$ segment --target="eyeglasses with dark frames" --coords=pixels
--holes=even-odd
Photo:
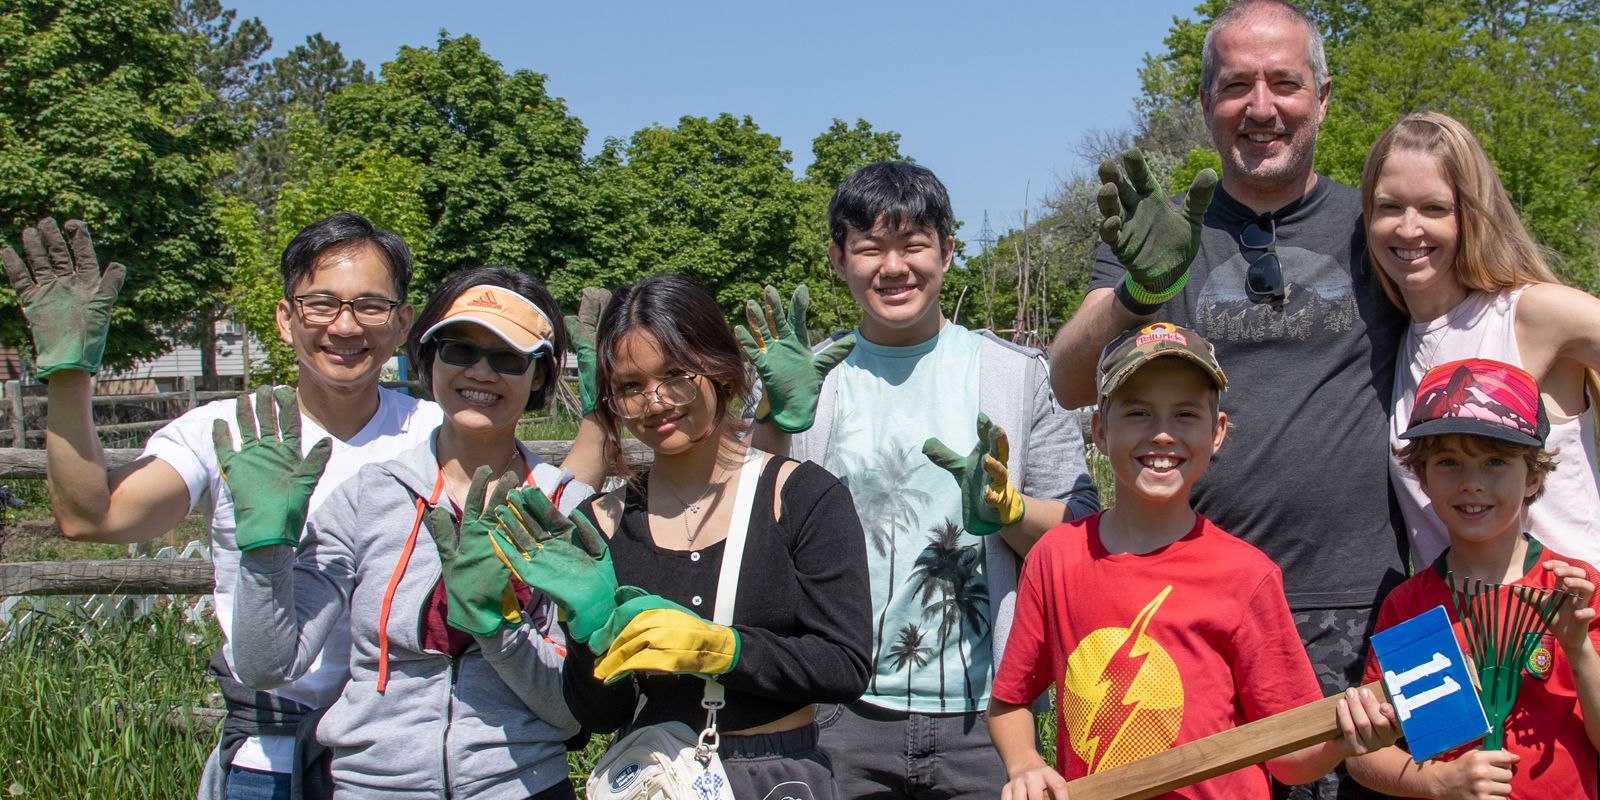
[[[381,297],[365,296],[346,301],[329,294],[302,294],[294,297],[302,318],[309,324],[330,324],[336,321],[346,307],[350,308],[354,320],[363,327],[373,327],[385,325],[391,320],[394,310],[402,303]]]
[[[1269,215],[1265,215],[1247,224],[1240,232],[1239,239],[1242,249],[1262,252],[1252,258],[1248,256],[1246,278],[1247,295],[1252,302],[1281,301],[1287,299],[1287,287],[1275,246],[1275,220]]]
[[[673,407],[680,407],[692,402],[698,397],[698,389],[695,380],[698,376],[693,373],[669,378],[657,384],[654,390],[648,391],[629,389],[614,393],[607,398],[608,405],[620,417],[626,419],[636,419],[647,415],[652,404],[656,402]]]
[[[525,354],[512,348],[484,348],[470,342],[454,339],[439,339],[436,355],[439,360],[450,365],[460,367],[471,367],[486,358],[491,369],[500,374],[519,376],[525,374],[535,360],[545,355],[544,351],[537,351],[533,354]]]

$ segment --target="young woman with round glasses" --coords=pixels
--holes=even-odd
[[[553,395],[567,341],[558,306],[543,286],[523,273],[492,266],[461,272],[442,284],[418,318],[407,350],[445,419],[430,441],[391,461],[367,466],[340,487],[312,514],[298,548],[280,543],[251,548],[243,554],[232,644],[239,680],[257,689],[278,685],[306,671],[330,632],[347,625],[351,636],[350,679],[315,730],[318,742],[332,749],[332,771],[338,796],[351,798],[425,794],[469,798],[574,798],[563,743],[580,729],[563,698],[560,672],[565,650],[554,607],[542,593],[532,592],[495,559],[486,528],[513,486],[536,487],[563,510],[572,510],[593,491],[523,447],[514,434],[523,411],[544,407]],[[343,313],[330,303],[320,313]],[[489,477],[502,476],[491,491]]]
[[[726,707],[719,712],[720,753],[735,798],[761,800],[780,784],[804,783],[818,800],[836,797],[829,757],[818,748],[814,704],[852,702],[867,687],[871,617],[864,536],[850,496],[838,480],[817,466],[759,452],[740,437],[745,428],[731,411],[752,385],[741,349],[710,294],[687,278],[663,274],[617,291],[597,326],[598,385],[607,394],[599,412],[617,473],[629,475],[620,447],[623,426],[655,452],[654,466],[619,489],[579,508],[607,538],[618,584],[640,587],[681,607],[638,614],[600,653],[574,640],[563,674],[568,704],[589,731],[608,732],[677,720],[698,731],[707,723],[702,676],[713,675],[726,690]],[[712,624],[727,536],[734,525],[748,525],[730,627]],[[745,519],[736,518],[735,505],[749,509]],[[792,784],[788,796],[807,797]]]
[[[1408,115],[1382,134],[1369,152],[1361,182],[1369,251],[1387,295],[1413,319],[1399,349],[1392,412],[1392,444],[1399,448],[1421,378],[1434,366],[1468,358],[1489,358],[1518,366],[1536,376],[1550,421],[1549,449],[1557,452],[1558,469],[1545,478],[1549,500],[1524,507],[1545,544],[1556,550],[1591,562],[1600,557],[1600,484],[1597,480],[1594,409],[1594,370],[1600,367],[1600,299],[1560,284],[1540,248],[1527,233],[1491,162],[1471,132],[1456,119],[1430,111]],[[1431,562],[1450,542],[1415,474],[1392,458],[1390,471],[1411,536],[1412,562],[1419,569]]]

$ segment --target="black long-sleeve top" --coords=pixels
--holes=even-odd
[[[774,492],[779,468],[790,458],[771,457],[757,486],[741,570],[733,622],[741,643],[735,668],[717,679],[726,689],[726,706],[717,717],[721,730],[740,730],[767,724],[813,703],[847,703],[858,699],[868,685],[871,641],[871,602],[864,536],[850,493],[834,476],[813,463],[801,462],[783,487],[783,520],[774,520]],[[692,674],[638,673],[607,686],[593,676],[596,655],[580,642],[572,641],[563,671],[564,696],[575,717],[590,731],[603,733],[677,720],[698,731],[707,721],[701,703],[705,682]],[[692,552],[662,549],[651,538],[643,479],[626,488],[623,516],[609,543],[619,585],[634,585],[680,604],[709,619],[714,608],[725,542]],[[577,510],[596,519],[592,498]]]

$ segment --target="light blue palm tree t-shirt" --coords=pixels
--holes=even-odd
[[[923,442],[934,436],[956,453],[967,454],[978,442],[980,336],[948,321],[933,339],[911,347],[884,347],[859,338],[855,350],[837,369],[834,421],[823,465],[850,489],[867,538],[873,605],[873,677],[862,701],[885,708],[923,713],[981,710],[986,707],[993,670],[984,539],[964,532],[960,491],[954,477],[922,455]]]

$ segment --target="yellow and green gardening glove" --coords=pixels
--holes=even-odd
[[[1199,249],[1204,218],[1218,181],[1215,171],[1205,168],[1194,178],[1181,211],[1173,208],[1150,172],[1142,152],[1134,147],[1122,155],[1127,176],[1119,172],[1114,161],[1108,159],[1100,165],[1099,176],[1103,184],[1096,199],[1102,216],[1101,237],[1127,271],[1123,284],[1129,296],[1139,304],[1153,306],[1162,304],[1182,291],[1187,280],[1188,269]]]
[[[696,674],[708,677],[727,673],[733,669],[739,657],[740,641],[737,632],[731,627],[713,624],[691,613],[676,609],[656,609],[642,612],[635,616],[621,632],[604,657],[597,663],[594,673],[596,677],[609,683],[637,670]]]
[[[798,286],[792,294],[789,313],[785,316],[777,289],[769,284],[764,291],[764,310],[753,300],[747,301],[746,312],[749,327],[737,326],[736,334],[761,378],[763,391],[755,413],[756,422],[772,421],[781,432],[792,434],[803,432],[812,428],[823,383],[827,373],[848,356],[855,346],[855,335],[848,335],[816,355],[812,352],[806,327],[810,293],[805,285]]]
[[[278,544],[296,546],[307,518],[310,498],[330,456],[333,441],[325,436],[301,457],[300,416],[294,388],[286,387],[262,387],[256,391],[254,412],[247,393],[236,399],[236,412],[241,444],[236,452],[227,425],[222,419],[213,422],[213,440],[222,475],[232,495],[238,548],[242,551]]]
[[[578,315],[568,315],[565,320],[570,340],[570,347],[576,358],[581,408],[581,415],[586,416],[596,409],[600,397],[597,387],[597,369],[596,342],[598,322],[603,311],[610,301],[612,294],[609,290],[586,286],[582,291]]]
[[[565,517],[536,486],[512,491],[506,504],[498,510],[498,523],[490,532],[497,557],[525,583],[544,592],[558,606],[573,638],[586,644],[597,629],[603,627],[617,607],[617,580],[606,540],[582,514]]]
[[[64,225],[70,238],[70,248],[53,219],[45,217],[36,228],[27,228],[21,233],[26,263],[8,246],[0,250],[0,258],[28,322],[35,344],[35,372],[42,381],[58,370],[79,370],[94,374],[101,366],[115,300],[125,278],[125,267],[112,261],[102,275],[87,226],[80,220],[69,220]]]
[[[587,643],[594,653],[602,654],[609,650],[622,632],[640,614],[648,611],[668,609],[694,615],[689,609],[660,596],[649,593],[639,587],[626,585],[618,588],[615,594],[616,608],[601,627],[592,634]]]
[[[978,442],[967,457],[959,456],[936,438],[928,438],[922,452],[934,463],[952,474],[962,492],[963,524],[967,532],[980,536],[993,534],[1003,526],[1017,522],[1026,512],[1022,496],[1010,482],[1008,469],[1009,447],[1005,431],[980,412],[977,424]]]
[[[520,623],[520,612],[509,584],[511,574],[502,561],[489,532],[499,524],[495,511],[505,507],[508,493],[521,482],[514,472],[506,472],[489,490],[488,483],[493,469],[485,464],[477,469],[469,486],[459,528],[447,503],[442,503],[432,509],[429,529],[438,549],[448,603],[447,624],[475,636],[490,637],[507,624]]]

